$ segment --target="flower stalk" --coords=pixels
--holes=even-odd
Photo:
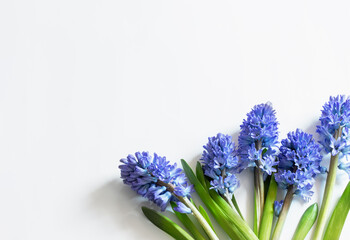
[[[247,115],[247,119],[244,119],[241,126],[241,131],[238,139],[239,143],[239,147],[238,152],[240,156],[239,171],[243,170],[250,167],[254,168],[254,225],[253,229],[256,235],[259,235],[259,230],[264,207],[265,196],[264,185],[264,175],[266,176],[270,175],[274,172],[276,172],[275,166],[277,165],[276,158],[277,153],[275,150],[278,143],[278,123],[275,115],[275,111],[269,102],[265,104],[260,104],[253,107],[251,111]]]
[[[294,187],[292,186],[290,186],[285,197],[283,205],[277,221],[277,223],[274,232],[272,236],[272,240],[278,240],[282,231],[283,226],[288,212],[291,205],[294,194]]]
[[[179,200],[192,210],[192,213],[196,218],[201,225],[208,236],[211,240],[219,240],[219,239],[209,224],[206,220],[198,210],[191,202],[187,197],[179,197]]]
[[[318,240],[322,239],[323,234],[324,230],[326,224],[327,216],[333,193],[334,186],[336,178],[337,167],[338,167],[339,154],[338,154],[334,156],[331,156],[330,162],[329,169],[326,182],[324,194],[321,207],[314,234],[313,238],[314,240]],[[341,135],[341,128],[335,132],[335,134],[334,138],[337,140]]]
[[[264,206],[264,186],[263,175],[261,171],[256,167],[254,169],[254,201],[255,205],[254,210],[254,231],[257,235],[259,234],[260,224],[261,219]]]
[[[256,167],[254,167],[254,200],[255,204],[254,223],[254,232],[258,235],[259,235],[260,225],[262,217],[264,206],[265,195],[264,184],[263,172],[260,169],[260,164],[259,160],[256,160]],[[257,151],[261,150],[262,146],[262,144],[260,140],[255,143],[255,147]],[[260,156],[262,159],[262,154]]]
[[[170,192],[181,202],[192,211],[192,213],[194,216],[198,221],[211,240],[219,240],[219,239],[209,224],[206,220],[198,210],[188,198],[189,197],[185,197],[179,196],[174,193],[175,189],[175,188],[172,184],[163,182],[163,181],[158,180],[156,184],[159,186],[164,186]]]
[[[233,210],[234,208],[235,210],[235,207],[231,199],[231,197],[228,191],[228,189],[226,189],[226,191],[224,195],[225,200],[226,200]]]

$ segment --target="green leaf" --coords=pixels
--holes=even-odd
[[[349,211],[350,207],[350,182],[349,182],[337,204],[334,210],[327,227],[325,233],[324,240],[334,240],[339,239],[342,229]]]
[[[262,240],[269,240],[270,238],[273,221],[274,211],[274,202],[276,198],[277,192],[277,184],[274,178],[275,177],[271,177],[268,193],[267,194],[263,212],[260,228],[259,235],[259,239]]]
[[[184,230],[178,225],[174,222],[165,216],[161,214],[156,211],[146,207],[142,207],[142,210],[145,216],[155,225],[159,228],[167,233],[177,240],[196,240],[193,238]]]
[[[240,239],[253,240],[257,238],[246,223],[242,220],[238,214],[234,215],[233,218],[229,217],[224,210],[219,207],[218,205],[211,197],[208,193],[194,174],[192,170],[189,166],[186,161],[182,159],[181,161],[184,171],[186,174],[189,181],[193,184],[195,189],[197,193],[220,225],[225,231],[232,239]],[[219,197],[227,204],[220,196]],[[232,210],[230,206],[228,207]]]
[[[197,162],[196,169],[196,175],[198,179],[204,188],[209,192],[210,184],[208,180],[204,175],[202,167],[200,163],[201,162]],[[236,200],[234,195],[232,195],[232,201],[234,206],[241,217],[244,221],[244,219],[239,208]]]
[[[185,173],[190,182],[194,185],[195,190],[207,207],[219,224],[229,236],[233,239],[243,239],[239,237],[238,237],[236,233],[235,228],[232,224],[227,218],[227,217],[222,211],[219,206],[215,203],[206,190],[199,181],[194,174],[192,170],[185,160],[182,159],[181,162]]]
[[[185,227],[185,228],[189,230],[189,231],[195,239],[202,240],[206,240],[206,239],[199,231],[195,225],[191,220],[187,214],[184,214],[176,211],[173,209],[177,206],[175,202],[170,202],[171,206],[174,211],[174,212],[177,217]]]
[[[199,211],[206,220],[213,230],[215,232],[214,228],[210,219],[207,213],[204,208],[200,205],[199,207]]]
[[[237,202],[234,194],[232,194],[232,202],[236,210],[242,219],[243,221],[244,219],[244,218],[241,212]]]
[[[214,201],[222,210],[225,214],[230,220],[239,233],[243,236],[243,239],[257,239],[256,235],[254,233],[250,227],[248,225],[231,207],[215,190],[209,190],[210,195]]]
[[[208,186],[207,186],[205,177],[203,171],[202,167],[200,163],[201,162],[197,162],[196,169],[196,175],[198,179],[202,185],[206,190],[208,190]]]
[[[315,222],[317,218],[318,210],[318,206],[316,202],[306,209],[299,222],[295,232],[293,236],[292,240],[303,240],[306,236],[312,227]]]

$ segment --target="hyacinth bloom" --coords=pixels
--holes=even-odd
[[[350,122],[350,101],[349,97],[343,96],[337,96],[335,97],[330,97],[329,101],[324,104],[320,119],[320,124],[317,128],[317,133],[319,133],[320,139],[320,143],[325,153],[329,153],[331,156],[323,199],[313,238],[317,240],[322,238],[323,233],[326,222],[326,216],[328,211],[335,182],[337,168],[344,170],[350,176],[350,163],[348,157],[350,150],[350,138],[349,134]]]
[[[235,189],[239,186],[239,182],[233,173],[237,172],[238,160],[234,143],[231,136],[218,133],[217,136],[212,137],[208,138],[208,142],[207,145],[203,146],[205,150],[203,152],[201,160],[203,165],[204,174],[212,179],[211,184],[212,188],[216,190],[219,194],[224,194],[227,190],[231,195]]]
[[[234,190],[239,187],[239,181],[235,175],[233,174],[237,172],[238,163],[238,159],[234,143],[231,136],[218,133],[216,136],[208,138],[208,143],[204,146],[204,149],[201,160],[203,165],[204,174],[213,181],[210,181],[211,189],[213,189],[223,196],[226,200],[231,206],[233,208],[233,204],[231,200]]]
[[[260,223],[264,207],[265,196],[264,195],[264,180],[267,175],[272,175],[272,173],[276,172],[275,166],[277,165],[276,158],[277,153],[276,150],[278,142],[278,123],[275,115],[275,111],[272,107],[270,103],[256,105],[247,115],[247,119],[244,120],[241,126],[241,130],[238,141],[239,141],[238,153],[240,158],[238,169],[241,171],[249,167],[254,167],[254,201],[255,205],[254,218],[254,231],[257,235],[259,233]]]
[[[275,149],[278,143],[278,123],[275,115],[275,111],[269,102],[265,104],[261,104],[254,106],[252,110],[247,115],[247,119],[243,121],[239,138],[240,170],[242,170],[248,167],[258,167],[266,174],[270,175],[275,171],[274,166],[278,164],[275,161],[276,153]]]
[[[329,153],[333,156],[339,155],[339,159],[340,163],[338,167],[346,172],[350,176],[350,163],[347,158],[350,152],[350,131],[349,133],[350,125],[350,99],[343,96],[339,96],[335,97],[330,97],[330,100],[323,107],[322,114],[320,118],[320,125],[316,127],[321,139],[320,143],[324,149],[325,153]]]
[[[190,197],[190,194],[193,190],[192,185],[188,184],[185,175],[180,168],[177,168],[176,163],[172,165],[167,161],[165,157],[158,156],[157,154],[151,155],[147,152],[136,152],[134,156],[129,154],[127,157],[120,160],[123,164],[118,167],[121,169],[121,177],[124,183],[128,185],[139,194],[155,203],[164,211],[168,205],[170,201],[176,201],[178,205],[177,211],[184,213],[189,213],[192,211],[183,204],[179,203],[179,199],[175,196],[182,197]]]
[[[278,171],[275,175],[276,183],[283,189],[287,189],[291,186],[294,189],[294,193],[301,196],[304,200],[309,201],[314,192],[311,189],[314,183],[314,179],[319,172],[320,174],[323,170],[320,165],[322,158],[320,153],[321,149],[319,145],[316,143],[311,134],[308,134],[298,129],[294,132],[288,133],[288,138],[281,141],[280,153],[278,156],[279,162],[278,167]]]
[[[283,206],[282,206],[273,236],[273,240],[279,239],[280,234],[294,194],[299,195],[304,199],[308,201],[313,194],[312,188],[314,183],[314,179],[318,173],[322,173],[322,168],[320,165],[322,158],[320,153],[321,149],[319,145],[316,143],[311,134],[308,134],[298,129],[294,132],[288,133],[287,138],[281,141],[280,153],[278,156],[279,161],[277,173],[275,175],[275,179],[278,185],[283,189],[288,189],[287,193],[283,202]]]
[[[118,167],[121,169],[121,177],[126,185],[129,185],[135,191],[142,196],[157,204],[163,212],[171,201],[176,202],[177,206],[173,210],[183,213],[192,213],[197,219],[211,239],[218,240],[216,235],[210,226],[189,199],[190,198],[190,194],[193,190],[193,186],[188,183],[185,175],[179,167],[178,169],[176,164],[170,164],[165,157],[158,156],[156,153],[152,156],[147,152],[136,152],[134,156],[129,154],[127,157],[120,160],[122,164]]]

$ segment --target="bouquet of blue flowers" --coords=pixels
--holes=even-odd
[[[254,106],[242,123],[237,147],[231,136],[222,133],[209,137],[194,172],[185,160],[181,160],[182,169],[177,167],[176,163],[172,164],[164,157],[146,152],[137,152],[122,159],[119,166],[123,182],[139,194],[159,206],[160,210],[165,211],[169,205],[182,226],[155,210],[142,206],[142,211],[150,221],[176,239],[208,239],[215,240],[219,239],[211,221],[216,221],[230,239],[252,240],[256,239],[271,240],[278,240],[294,197],[299,197],[309,203],[314,191],[315,177],[319,174],[327,174],[327,178],[320,210],[317,203],[311,204],[302,215],[292,238],[294,240],[304,239],[312,227],[316,223],[312,236],[313,240],[326,239],[338,239],[350,208],[350,184],[348,184],[334,209],[330,209],[337,168],[343,170],[350,176],[350,116],[350,98],[345,96],[332,97],[324,104],[317,131],[320,141],[316,141],[313,136],[299,129],[289,132],[283,140],[279,141],[278,122],[271,103],[261,104]],[[246,222],[234,195],[236,189],[240,187],[239,174],[244,171],[254,171],[254,221],[252,227]],[[197,205],[191,197],[195,192],[205,205]],[[321,166],[322,160],[330,155],[329,168]],[[283,191],[284,198],[277,199],[277,191]],[[213,218],[209,217],[208,210]]]

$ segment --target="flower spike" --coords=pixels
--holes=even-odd
[[[260,222],[262,217],[265,201],[264,181],[267,175],[271,175],[276,171],[275,166],[278,164],[276,160],[277,153],[275,149],[276,149],[278,141],[278,123],[275,115],[275,111],[272,107],[270,103],[256,105],[247,115],[247,119],[244,120],[241,126],[241,131],[238,139],[239,143],[238,153],[240,157],[239,166],[238,168],[240,172],[247,168],[252,167],[254,168],[254,202],[255,206],[254,211],[254,232],[259,235]]]
[[[231,136],[218,133],[217,136],[212,137],[208,138],[208,142],[207,145],[203,146],[204,148],[203,154],[201,159],[203,166],[204,174],[212,179],[210,183],[212,187],[211,188],[216,190],[219,193],[223,195],[228,191],[231,196],[234,190],[239,187],[239,181],[234,174],[237,172],[238,163],[238,159],[234,143]]]
[[[280,153],[278,156],[279,162],[278,167],[278,171],[275,175],[275,179],[279,187],[283,189],[288,189],[286,194],[272,238],[272,240],[278,240],[280,236],[284,223],[294,195],[300,195],[304,200],[309,201],[313,193],[311,189],[314,183],[314,179],[318,173],[321,173],[321,169],[320,164],[322,157],[320,153],[321,149],[317,143],[316,143],[311,134],[308,134],[298,129],[294,132],[288,133],[287,138],[281,141]]]
[[[139,194],[147,198],[155,203],[164,211],[168,205],[170,201],[180,201],[174,196],[185,197],[190,197],[190,194],[193,190],[192,185],[188,184],[185,175],[179,167],[178,169],[176,163],[172,165],[167,161],[165,157],[161,157],[156,154],[152,157],[148,152],[136,152],[135,156],[129,155],[125,158],[120,160],[123,164],[118,167],[121,169],[121,177],[124,183],[128,185]],[[181,205],[182,206],[177,208],[180,212],[185,213],[191,212],[191,210]]]
[[[177,164],[170,164],[165,157],[161,157],[154,153],[153,157],[147,152],[136,152],[134,156],[129,154],[127,157],[120,160],[122,164],[118,167],[121,169],[121,177],[126,185],[128,185],[139,194],[157,204],[163,212],[172,200],[178,205],[173,210],[183,213],[192,213],[197,219],[211,240],[219,240],[215,233],[208,223],[198,210],[190,200],[190,194],[193,190],[193,186],[187,182],[187,178],[180,168],[177,168]]]
[[[320,143],[322,146],[325,153],[330,153],[331,156],[323,199],[313,238],[315,240],[320,240],[322,237],[326,222],[327,221],[326,216],[329,208],[335,182],[337,168],[343,170],[350,176],[350,162],[348,158],[350,151],[350,137],[349,133],[350,129],[350,98],[343,95],[339,95],[335,97],[330,97],[329,101],[324,104],[320,119],[320,125],[316,127],[320,137]]]
[[[270,175],[276,170],[273,167],[278,164],[274,160],[277,154],[278,153],[274,150],[277,146],[278,142],[278,123],[275,115],[275,111],[272,107],[270,103],[256,105],[247,115],[247,118],[240,127],[241,127],[241,132],[238,140],[239,142],[240,170],[241,171],[248,167],[253,167],[258,166],[265,174]]]

